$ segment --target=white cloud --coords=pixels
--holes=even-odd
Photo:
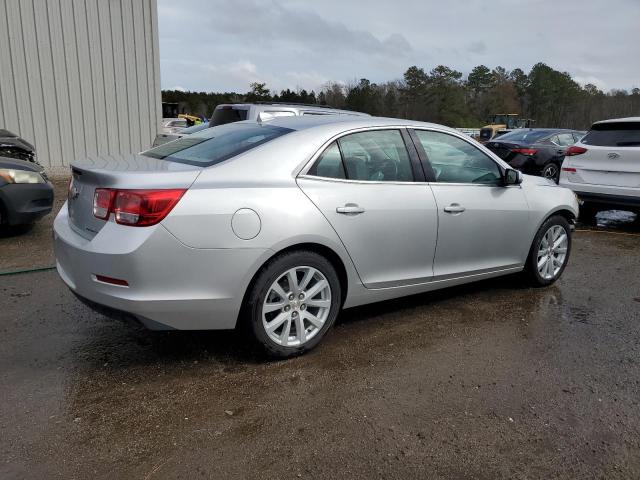
[[[296,88],[315,89],[328,80],[347,82],[364,77],[376,82],[398,79],[410,65],[417,65],[429,70],[441,63],[467,74],[477,64],[529,70],[536,62],[544,62],[557,69],[569,72],[581,80],[612,88],[629,88],[640,83],[640,63],[632,60],[637,57],[637,20],[640,16],[640,2],[636,0],[610,0],[603,2],[536,0],[494,0],[489,9],[483,0],[441,2],[433,0],[406,0],[402,2],[372,2],[368,0],[325,0],[318,2],[303,0],[191,0],[187,2],[158,0],[162,86],[183,85],[190,90],[245,92],[252,81],[265,81],[270,89]],[[579,28],[568,28],[574,18],[579,18]]]

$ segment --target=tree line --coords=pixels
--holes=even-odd
[[[180,112],[209,116],[217,104],[262,101],[271,101],[318,104],[384,116],[433,122],[455,127],[479,127],[486,124],[491,115],[498,113],[515,113],[534,120],[537,127],[551,127],[585,129],[593,122],[602,119],[640,115],[640,87],[627,90],[617,89],[604,92],[591,83],[583,86],[573,80],[569,73],[556,70],[543,63],[538,63],[527,73],[519,68],[509,71],[499,66],[491,69],[483,65],[476,66],[465,78],[462,73],[441,64],[428,71],[416,66],[408,68],[401,79],[376,84],[365,78],[349,84],[330,82],[324,85],[319,92],[287,89],[272,93],[264,83],[252,83],[247,93],[227,92],[221,93],[162,90],[162,99],[166,102],[178,102]]]

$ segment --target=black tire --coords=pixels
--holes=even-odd
[[[592,204],[585,201],[579,208],[579,221],[587,225],[596,225],[597,221],[596,217],[598,213],[598,209]]]
[[[541,172],[541,176],[548,178],[553,180],[556,184],[559,183],[560,169],[559,165],[554,162],[548,162],[543,168]]]
[[[334,323],[342,304],[340,282],[336,271],[332,264],[324,257],[312,251],[299,250],[285,253],[270,260],[261,270],[250,287],[243,308],[243,320],[245,329],[253,339],[265,352],[270,357],[283,359],[303,354],[317,346]],[[312,338],[302,345],[294,346],[282,346],[270,338],[265,329],[262,319],[262,307],[266,297],[273,283],[291,268],[304,266],[311,267],[319,271],[328,281],[331,293],[331,299],[328,316],[320,330]]]
[[[560,278],[569,260],[571,251],[572,238],[570,225],[565,217],[558,215],[554,215],[547,219],[541,226],[535,236],[527,259],[524,271],[525,277],[530,285],[537,287],[544,287],[552,284]],[[538,258],[537,254],[544,236],[552,226],[560,226],[564,229],[568,239],[567,246],[566,257],[564,263],[556,274],[552,278],[548,279],[543,277],[538,270]]]

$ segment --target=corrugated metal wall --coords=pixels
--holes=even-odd
[[[40,163],[50,167],[64,166],[76,158],[91,155],[136,152],[149,147],[156,134],[161,116],[160,83],[156,0],[0,0],[0,126],[16,133],[35,145]]]

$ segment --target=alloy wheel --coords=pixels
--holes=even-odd
[[[544,168],[543,173],[542,172],[543,177],[548,178],[555,181],[557,180],[559,172],[558,166],[552,163],[550,163]]]
[[[283,346],[299,346],[306,343],[318,334],[328,319],[331,307],[331,289],[328,280],[318,269],[308,266],[300,266],[289,269],[278,277],[272,284],[267,292],[262,308],[262,321],[265,331],[270,339],[277,344]]]
[[[550,280],[557,276],[566,262],[568,245],[568,235],[564,227],[557,225],[552,225],[541,239],[537,254],[537,266],[538,272],[543,279]]]

